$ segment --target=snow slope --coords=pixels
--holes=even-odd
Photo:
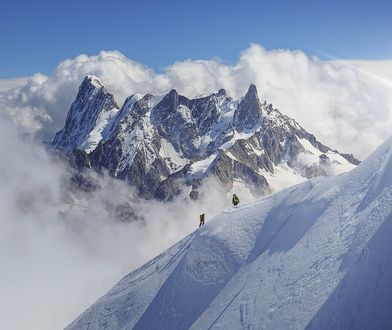
[[[129,274],[71,324],[68,329],[314,329],[392,329],[392,315],[389,310],[392,302],[392,243],[392,142],[391,137],[377,151],[351,172],[334,177],[313,179],[255,202],[228,209],[199,229],[142,267]]]

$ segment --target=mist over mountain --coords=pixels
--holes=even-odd
[[[178,196],[175,201],[162,203],[154,200],[146,201],[138,196],[134,189],[123,181],[114,179],[107,175],[98,175],[93,171],[84,174],[88,184],[82,185],[75,179],[76,173],[63,158],[48,151],[46,146],[38,143],[17,129],[13,122],[0,115],[0,171],[1,184],[0,189],[0,261],[2,266],[0,274],[0,289],[2,296],[0,302],[2,329],[58,329],[64,327],[84,309],[109,289],[114,283],[131,269],[135,269],[191,232],[198,226],[200,210],[206,213],[207,221],[230,204],[230,197],[211,179],[205,183],[196,202],[185,196]]]

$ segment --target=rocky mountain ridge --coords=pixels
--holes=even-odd
[[[139,194],[146,198],[170,199],[186,190],[192,198],[197,198],[198,188],[207,177],[214,177],[229,189],[246,188],[254,195],[266,194],[316,176],[338,174],[352,169],[359,162],[351,155],[342,154],[324,145],[292,119],[282,114],[269,103],[260,101],[256,86],[251,84],[245,96],[237,100],[232,98],[222,89],[210,95],[191,99],[179,94],[175,89],[163,96],[133,94],[127,98],[120,109],[102,82],[96,76],[87,76],[81,84],[78,94],[69,111],[64,128],[57,133],[52,143],[53,147],[69,155],[78,169],[89,168],[108,172],[111,176],[122,179],[135,186]]]

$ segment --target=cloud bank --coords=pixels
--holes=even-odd
[[[78,87],[85,75],[94,74],[104,82],[120,104],[129,95],[135,93],[146,93],[163,94],[173,88],[190,97],[215,91],[224,87],[233,98],[243,95],[251,82],[256,84],[262,97],[276,106],[284,113],[294,118],[306,129],[313,133],[324,143],[343,152],[352,152],[362,159],[388,137],[392,121],[392,96],[388,73],[392,64],[388,61],[374,63],[358,61],[350,65],[339,61],[322,61],[315,57],[310,57],[300,51],[278,50],[265,50],[262,46],[254,44],[240,54],[238,62],[230,65],[217,59],[205,60],[190,60],[179,62],[165,68],[162,73],[158,73],[144,65],[128,58],[116,51],[103,51],[95,56],[82,55],[61,62],[51,76],[36,75],[30,78],[24,86],[8,91],[0,93],[0,107],[29,133],[38,132],[45,140],[50,140],[55,132],[63,126],[66,114],[77,92]],[[381,79],[377,79],[377,72],[385,72]],[[370,68],[376,68],[375,73],[368,75]]]

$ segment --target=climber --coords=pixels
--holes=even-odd
[[[200,228],[203,224],[204,226],[205,218],[205,214],[203,213],[201,214],[200,215],[200,222],[199,226]]]
[[[233,194],[232,201],[232,202],[234,206],[238,205],[240,201],[239,200],[238,196],[235,194]]]

